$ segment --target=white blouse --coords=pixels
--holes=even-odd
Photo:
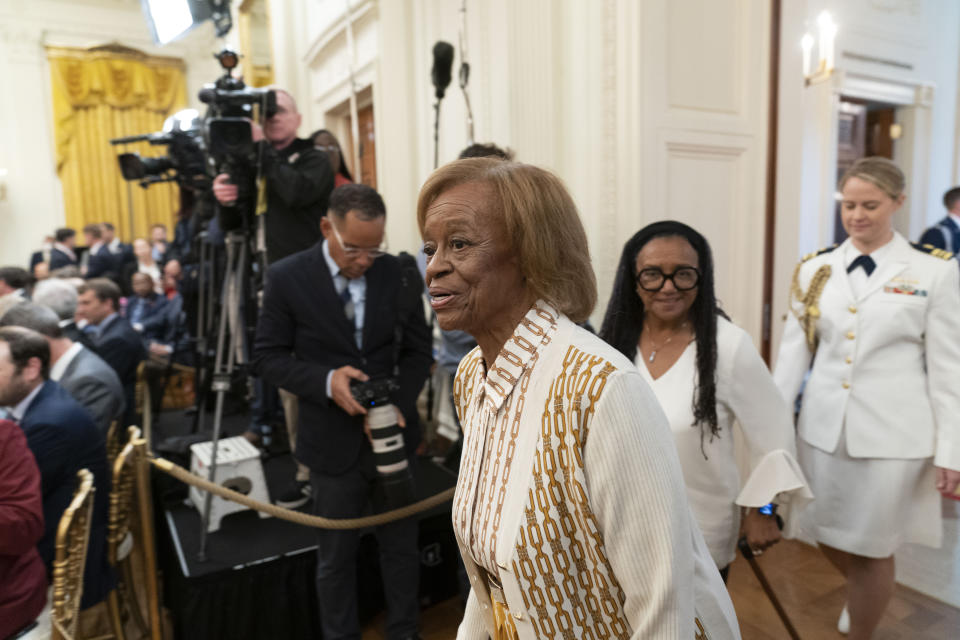
[[[740,507],[760,507],[776,499],[780,505],[798,506],[813,498],[796,458],[795,433],[791,413],[747,333],[722,317],[717,318],[717,411],[719,435],[712,438],[708,431],[701,439],[701,427],[695,424],[693,412],[697,374],[695,341],[689,344],[677,362],[656,380],[652,378],[638,349],[635,363],[653,390],[666,414],[674,435],[690,504],[714,560],[720,569],[734,560],[740,523]],[[736,457],[735,441],[744,438],[749,454],[747,481],[742,484]]]

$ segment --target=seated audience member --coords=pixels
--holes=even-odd
[[[116,278],[116,261],[103,241],[101,225],[96,224],[89,224],[84,227],[83,231],[87,245],[87,251],[83,256],[81,272],[88,278],[103,277]]]
[[[19,423],[40,471],[43,503],[44,533],[37,547],[50,577],[54,558],[56,533],[61,516],[71,501],[77,484],[77,471],[86,468],[93,474],[96,490],[84,578],[82,610],[103,600],[114,584],[106,555],[107,522],[110,484],[104,441],[88,413],[56,382],[48,380],[50,355],[47,341],[37,333],[20,327],[1,327],[0,332],[0,405],[7,406],[15,422]]]
[[[30,270],[33,271],[36,265],[41,262],[48,263],[49,265],[51,251],[55,240],[53,236],[46,235],[40,249],[32,253],[30,261]]]
[[[148,358],[144,372],[144,378],[149,387],[153,410],[157,411],[161,410],[163,390],[170,373],[171,360],[186,365],[189,360],[188,338],[183,313],[183,298],[179,291],[180,265],[177,260],[171,260],[164,266],[162,306],[158,305],[158,310],[144,326],[142,333],[147,348]],[[138,276],[146,277],[144,273]]]
[[[64,336],[75,342],[84,342],[84,335],[78,327],[75,318],[78,296],[77,287],[66,280],[53,278],[39,283],[34,287],[32,301],[49,308],[59,317],[59,325]]]
[[[955,254],[960,252],[960,187],[953,187],[946,192],[943,197],[943,202],[947,215],[936,224],[926,229],[920,239],[920,244],[928,244]]]
[[[164,296],[170,301],[181,296],[180,287],[180,282],[183,276],[182,264],[177,259],[173,259],[164,264],[163,273],[162,285]]]
[[[91,350],[63,335],[56,313],[51,309],[34,302],[17,305],[0,318],[0,326],[18,326],[35,331],[45,337],[50,348],[50,379],[58,383],[80,404],[91,414],[101,434],[105,436],[112,421],[122,418],[125,408],[124,391],[119,379],[113,369]]]
[[[76,238],[76,233],[73,229],[67,228],[61,228],[56,231],[55,236],[55,242],[51,251],[49,265],[50,272],[52,272],[64,267],[78,265],[78,260],[74,249]]]
[[[150,276],[155,290],[158,294],[162,292],[160,284],[162,278],[161,265],[154,259],[150,245],[145,239],[139,238],[133,242],[133,249],[135,260],[126,264],[123,269],[123,283],[122,287],[125,295],[130,296],[134,294],[131,284],[133,275],[137,273],[143,273]]]
[[[134,419],[134,392],[138,365],[145,357],[143,344],[139,336],[126,319],[119,315],[120,289],[108,279],[92,279],[79,288],[77,317],[89,323],[83,329],[93,350],[115,370],[123,386],[126,409],[124,423],[132,423]]]
[[[166,302],[163,312],[162,323],[158,322],[156,336],[148,345],[149,356],[164,359],[172,354],[177,362],[183,362],[188,350],[189,333],[184,312],[184,300],[180,288],[182,273],[179,262],[174,259],[164,265],[163,288],[163,296]]]
[[[134,296],[129,299],[125,310],[125,316],[132,326],[143,338],[145,344],[162,338],[165,332],[167,319],[166,312],[167,300],[165,296],[157,293],[152,277],[148,273],[139,272],[133,274],[131,279]]]
[[[14,638],[36,626],[36,619],[45,606],[47,588],[46,571],[36,546],[44,534],[43,508],[40,473],[22,430],[12,421],[0,419],[0,638]]]
[[[31,279],[29,273],[24,269],[14,266],[8,266],[6,267],[0,267],[0,298],[5,298],[9,295],[22,301],[28,299],[28,289]]]
[[[168,249],[167,229],[165,224],[158,223],[151,226],[150,242],[152,253],[154,260],[159,263],[165,262]]]

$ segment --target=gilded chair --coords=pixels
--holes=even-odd
[[[153,420],[152,401],[153,403],[149,385],[146,378],[146,360],[139,364],[137,371],[135,391],[136,410],[142,417],[141,423],[143,428],[142,432],[148,444],[152,443],[152,424]]]
[[[134,464],[134,441],[140,437],[139,429],[132,426],[128,428],[129,437],[127,443],[116,455],[110,456],[111,440],[119,447],[119,437],[108,438],[108,454],[112,467],[112,480],[109,504],[108,529],[107,538],[108,562],[119,571],[117,586],[108,596],[108,606],[114,637],[118,640],[125,640],[123,625],[123,608],[144,634],[148,631],[143,619],[137,599],[131,564],[131,555],[134,537],[132,532],[134,495],[136,472]],[[111,426],[112,431],[117,423]]]
[[[156,579],[156,563],[149,482],[149,461],[147,457],[146,443],[137,427],[128,427],[128,441],[113,463],[108,525],[108,561],[119,571],[118,587],[108,595],[108,604],[114,635],[118,640],[124,640],[124,609],[144,636],[160,638],[159,591]],[[148,608],[149,625],[145,622],[137,594],[136,584],[145,585]],[[135,578],[133,556],[136,551],[142,561],[138,567],[143,573],[139,580]],[[134,534],[136,525],[138,536],[137,540]]]
[[[107,457],[109,468],[112,468],[115,459],[122,449],[125,443],[122,437],[124,435],[121,430],[119,420],[115,420],[111,422],[107,432],[105,444]]]
[[[91,526],[94,495],[93,475],[88,469],[81,469],[78,473],[78,485],[71,502],[59,522],[55,543],[55,558],[53,566],[53,599],[51,611],[52,640],[73,640],[76,636],[79,611],[83,588],[83,577]]]

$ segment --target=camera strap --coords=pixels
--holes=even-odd
[[[403,342],[403,327],[413,310],[411,301],[419,301],[419,294],[414,295],[410,289],[419,282],[419,271],[414,257],[406,252],[400,252],[397,257],[400,264],[400,286],[397,292],[397,322],[394,328],[393,376],[399,379],[400,373],[399,363]]]

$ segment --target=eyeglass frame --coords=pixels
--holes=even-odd
[[[386,246],[385,242],[375,249],[367,249],[355,247],[347,247],[344,243],[335,225],[332,220],[330,226],[333,231],[337,241],[346,256],[352,258],[359,257],[365,253],[371,260],[375,260],[386,255],[387,255]]]
[[[670,280],[677,291],[684,292],[693,290],[698,287],[702,277],[702,273],[697,268],[690,266],[677,267],[672,273],[667,274],[657,267],[646,267],[635,274],[635,279],[636,285],[645,291],[652,293],[659,292],[665,285],[667,280]],[[659,273],[661,277],[661,281],[659,286],[653,289],[645,287],[640,281],[640,276],[645,271],[655,271]],[[679,272],[684,270],[688,270],[696,274],[696,280],[692,286],[685,288],[680,287],[674,278]]]

